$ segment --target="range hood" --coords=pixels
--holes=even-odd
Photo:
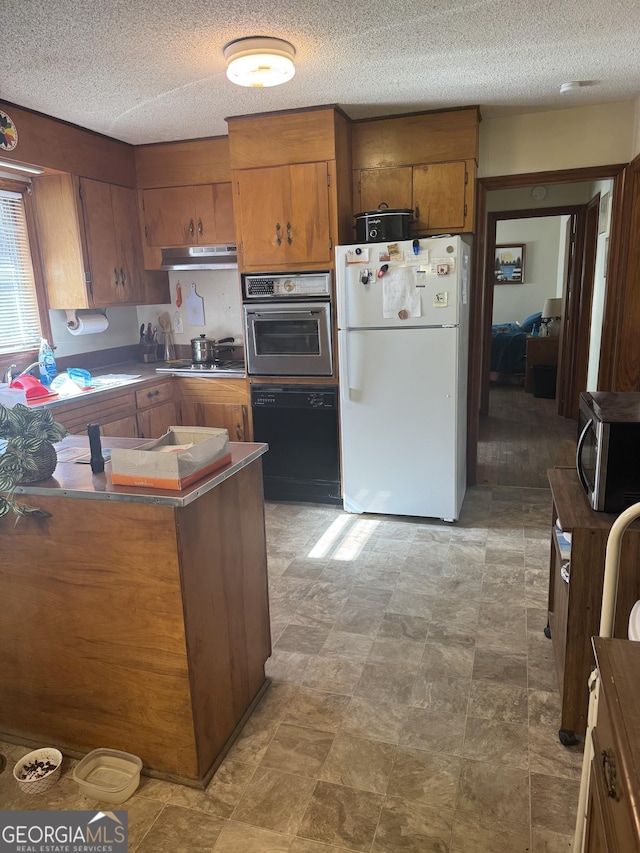
[[[228,269],[237,268],[237,250],[235,245],[220,245],[218,246],[198,246],[162,249],[162,257],[161,270],[189,270]]]

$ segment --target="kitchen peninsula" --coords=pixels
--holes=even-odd
[[[59,461],[52,479],[20,489],[18,499],[48,511],[49,517],[0,518],[0,581],[3,605],[0,611],[0,737],[21,742],[53,745],[73,755],[104,746],[138,754],[150,774],[203,788],[267,685],[263,665],[271,652],[261,460],[266,444],[230,443],[232,462],[181,491],[112,486],[108,463],[104,474],[92,474],[90,465]],[[72,448],[88,446],[86,438],[72,435],[58,445],[59,459],[74,455]],[[110,446],[137,447],[141,439],[109,439]]]

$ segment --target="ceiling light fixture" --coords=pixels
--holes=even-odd
[[[227,76],[230,81],[238,85],[258,88],[274,86],[284,83],[293,78],[295,71],[293,60],[295,56],[295,47],[285,40],[269,37],[251,37],[238,39],[228,43],[222,50],[227,64]]]
[[[45,169],[40,167],[23,164],[17,162],[1,159],[0,160],[0,169],[5,168],[30,174],[41,175],[45,173]]]

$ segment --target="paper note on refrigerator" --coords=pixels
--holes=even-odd
[[[411,317],[421,317],[421,310],[420,291],[416,290],[413,269],[403,268],[396,268],[388,271],[382,279],[383,297],[383,318],[388,319],[407,319]]]

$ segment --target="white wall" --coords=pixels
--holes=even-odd
[[[604,195],[609,192],[608,212],[605,219],[599,222],[599,231],[604,228],[603,233],[598,233],[592,304],[591,327],[589,346],[589,356],[587,374],[587,390],[597,390],[597,382],[599,363],[605,295],[606,288],[605,265],[611,217],[611,199],[612,181],[601,181],[591,185],[590,198],[601,192],[601,202]]]
[[[542,310],[545,299],[556,295],[557,283],[557,273],[562,217],[557,216],[501,221],[497,223],[497,245],[506,244],[524,244],[526,248],[524,264],[524,280],[522,284],[494,285],[493,323],[521,322],[530,315]]]
[[[632,151],[632,156],[635,157],[640,154],[640,97],[638,97],[635,102],[635,110],[634,135]]]
[[[135,307],[116,307],[105,309],[110,326],[106,331],[96,334],[77,336],[72,336],[66,327],[67,317],[65,311],[53,310],[49,312],[56,357],[72,356],[94,351],[130,345],[137,341],[139,328]],[[82,367],[81,359],[76,366]]]
[[[189,345],[191,339],[203,333],[215,339],[233,336],[242,341],[242,320],[238,270],[226,270],[182,272],[169,272],[171,299],[171,304],[134,307],[118,307],[105,309],[110,325],[106,332],[73,337],[66,328],[66,315],[64,311],[50,310],[53,340],[56,347],[55,353],[57,357],[68,356],[138,343],[140,324],[149,322],[158,327],[159,342],[163,342],[158,318],[161,313],[168,312],[173,321],[176,311],[182,316],[184,333],[174,335],[174,343]],[[201,327],[188,326],[184,301],[190,292],[192,282],[196,283],[196,292],[204,298],[205,316],[205,325]],[[176,296],[176,282],[181,281],[183,302],[179,310],[175,304]],[[77,366],[83,366],[80,359]]]
[[[515,174],[629,162],[639,148],[640,132],[636,124],[636,101],[625,101],[599,105],[495,118],[483,119],[480,124],[478,177]]]
[[[487,193],[486,205],[489,212],[528,209],[533,209],[572,205],[579,205],[587,203],[590,197],[590,182],[585,181],[563,184],[549,184],[544,186],[547,191],[545,198],[539,201],[533,198],[532,193],[533,187],[520,187],[498,190],[492,190]]]
[[[243,339],[243,328],[238,270],[228,270],[177,272],[169,272],[170,283],[171,305],[142,306],[137,309],[137,318],[136,341],[140,324],[150,322],[160,330],[157,317],[162,313],[167,311],[174,323],[176,312],[182,317],[184,332],[173,334],[174,343],[189,345],[191,339],[204,333],[208,338],[219,339],[232,336],[239,340]],[[192,283],[196,283],[196,291],[204,300],[205,325],[201,327],[187,325],[185,300],[190,293]],[[179,309],[176,305],[176,284],[180,280],[183,304]]]
[[[556,294],[557,297],[562,297],[564,293],[564,281],[569,259],[568,255],[570,246],[569,233],[570,214],[561,216],[559,242]]]

